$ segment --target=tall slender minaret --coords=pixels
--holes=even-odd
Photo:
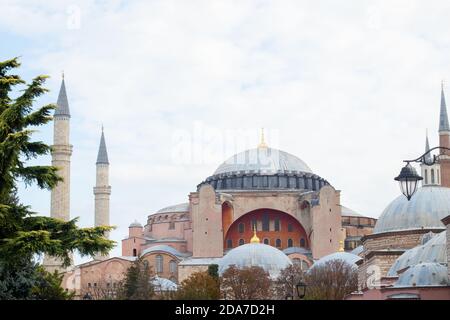
[[[109,163],[107,151],[104,134],[103,125],[102,130],[99,149],[96,164],[96,186],[94,187],[95,203],[95,226],[109,226],[109,205],[111,190],[111,186],[109,186]],[[108,255],[102,255],[98,254],[95,256],[95,260],[103,260],[108,258]],[[105,234],[105,237],[109,238],[109,234]]]
[[[441,184],[440,167],[440,163],[434,163],[433,165],[429,165],[422,163],[421,166],[421,175],[423,178],[422,182],[422,186],[433,185],[439,185]],[[430,148],[428,136],[428,130],[426,134],[425,148],[425,152],[429,152]],[[433,157],[430,153],[425,156],[425,162],[429,164],[433,161]]]
[[[440,107],[439,130],[439,138],[440,146],[443,147],[450,148],[450,129],[444,91],[443,81],[441,87],[441,100]],[[441,185],[445,187],[450,187],[450,151],[440,150],[441,178]]]
[[[50,213],[51,217],[67,221],[70,219],[70,160],[73,146],[69,143],[70,131],[70,113],[63,73],[62,81],[58,97],[56,109],[54,115],[54,141],[51,147],[52,165],[58,168],[57,173],[62,179],[51,192],[51,206]],[[45,268],[50,271],[57,270],[62,270],[61,266],[62,264],[61,260],[53,257],[45,257],[44,262]]]

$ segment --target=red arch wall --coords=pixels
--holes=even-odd
[[[280,221],[280,231],[263,231],[260,229],[257,230],[257,234],[262,244],[265,237],[269,239],[269,244],[275,247],[275,243],[276,239],[281,239],[282,244],[280,249],[286,249],[288,246],[288,239],[293,239],[293,247],[300,247],[300,240],[302,237],[305,241],[305,248],[309,248],[309,241],[306,233],[302,225],[293,216],[281,211],[270,209],[257,209],[242,216],[231,224],[226,233],[224,240],[224,248],[225,250],[229,249],[227,245],[227,240],[231,239],[233,248],[239,246],[239,239],[243,239],[245,243],[249,243],[251,238],[253,235],[252,224],[252,220],[262,221],[263,217],[263,214],[267,213],[270,221],[275,220],[277,217]],[[244,223],[244,232],[240,234],[238,227],[240,223]],[[288,231],[288,224],[292,224],[292,231]],[[263,223],[259,222],[260,226]],[[270,226],[273,223],[269,223]]]

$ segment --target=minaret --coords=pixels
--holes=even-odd
[[[109,205],[111,190],[111,186],[109,186],[109,163],[107,151],[104,134],[103,125],[102,130],[99,149],[96,164],[96,186],[94,187],[95,203],[95,226],[109,226]],[[95,260],[103,260],[108,258],[108,254],[103,256],[98,254],[95,258]],[[105,234],[105,238],[109,238],[109,234]]]
[[[56,109],[54,115],[54,141],[51,147],[52,165],[58,168],[57,174],[63,178],[51,192],[51,206],[50,213],[51,217],[66,221],[70,220],[70,160],[73,146],[69,143],[70,131],[70,113],[63,73],[62,81],[58,97]],[[61,270],[62,260],[47,256],[44,260],[44,266],[51,272],[56,269]]]
[[[440,170],[440,163],[436,163],[432,165],[423,164],[419,165],[421,166],[421,175],[423,178],[422,182],[422,186],[431,185],[440,185],[441,183]],[[425,152],[428,152],[430,149],[428,135],[428,130],[426,134],[425,148]],[[429,164],[433,161],[433,157],[430,153],[425,156],[425,162]]]
[[[441,100],[440,107],[439,130],[439,136],[440,146],[443,147],[450,148],[450,129],[446,104],[444,92],[444,86],[442,81],[441,88]],[[446,187],[450,187],[450,152],[445,150],[440,150],[440,154],[441,176],[441,185]]]

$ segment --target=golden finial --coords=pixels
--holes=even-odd
[[[261,131],[261,137],[260,142],[258,146],[258,148],[266,148],[268,147],[266,143],[265,144],[264,133],[264,128],[262,128]]]
[[[254,226],[253,229],[253,236],[250,241],[250,243],[260,243],[260,239],[257,237],[256,230],[256,226]]]
[[[338,252],[344,252],[344,241],[340,240],[339,243],[339,248]]]

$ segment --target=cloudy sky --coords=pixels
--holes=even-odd
[[[126,235],[129,223],[135,220],[145,224],[147,215],[165,206],[188,201],[188,194],[224,160],[237,151],[257,146],[259,128],[266,128],[266,143],[298,156],[342,193],[343,204],[365,215],[378,217],[386,205],[400,193],[393,177],[399,173],[403,159],[418,157],[424,148],[425,132],[428,127],[432,147],[438,143],[437,135],[441,80],[450,79],[450,2],[445,0],[347,1],[230,1],[212,0],[198,1],[59,1],[0,0],[0,60],[20,55],[22,63],[20,74],[27,80],[41,73],[52,76],[46,83],[51,92],[38,101],[37,105],[56,101],[63,69],[71,111],[72,173],[71,217],[80,217],[80,226],[93,225],[94,203],[95,163],[102,123],[104,125],[111,166],[111,223],[118,227],[111,236],[118,241]],[[50,192],[24,187],[21,192],[22,201],[41,214],[49,215]],[[36,138],[52,143],[52,124],[36,132]],[[50,164],[50,156],[37,162]],[[120,245],[112,253],[120,254]]]

